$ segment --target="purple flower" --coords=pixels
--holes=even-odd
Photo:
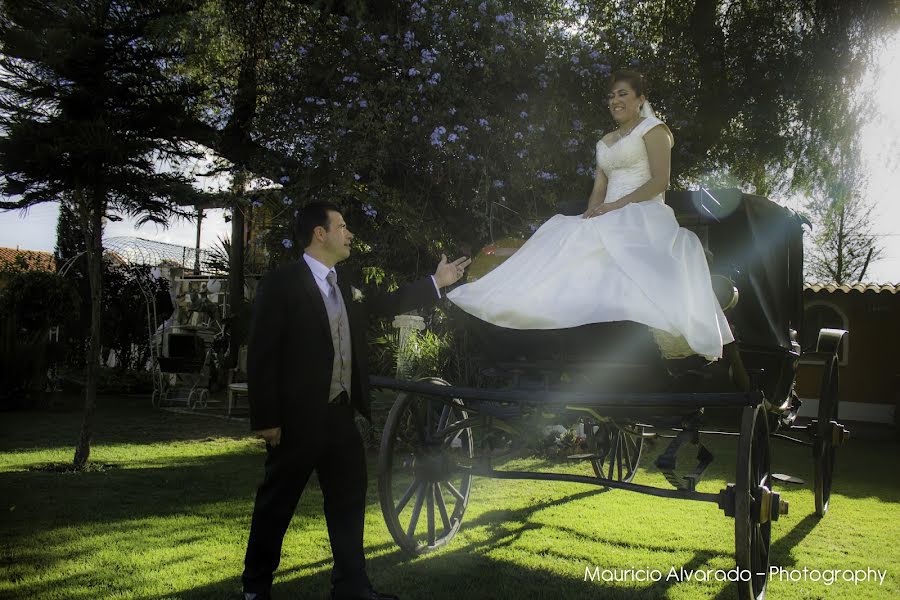
[[[355,173],[354,172],[353,177],[355,181],[359,181],[361,177],[359,174]]]
[[[283,246],[285,249],[289,249],[293,247],[293,243],[290,239],[284,238],[281,242]]]
[[[378,213],[372,204],[365,204],[361,207],[364,213],[371,218],[375,218]]]
[[[279,180],[281,184],[285,184],[289,182],[290,181],[290,177],[286,175],[282,176],[281,176]]]
[[[524,92],[522,92],[516,96],[516,100],[526,102],[528,101],[528,94]]]
[[[385,34],[379,36],[379,41],[383,43],[385,43],[389,40],[389,36]]]
[[[579,57],[577,56],[572,56],[571,59],[572,64],[577,65],[579,62]]]
[[[368,43],[372,42],[373,40],[372,36],[368,34],[366,34],[362,37],[362,41]]]
[[[445,133],[446,135],[446,128],[442,126],[437,126],[433,131],[430,136],[431,144],[440,148],[444,143],[442,138]]]
[[[531,233],[533,233],[538,229],[538,225],[533,223],[531,224],[529,224],[529,229]]]
[[[301,56],[306,56],[308,53],[308,49],[305,47],[301,46],[298,50],[298,52],[300,55]]]
[[[362,100],[359,100],[358,104],[361,108],[365,108],[368,107],[368,104],[366,100],[364,99],[360,99]]]
[[[417,123],[419,122],[419,118],[417,115],[413,115],[411,119],[412,124],[413,123]]]
[[[358,83],[359,81],[358,77],[358,73],[354,73],[352,74],[344,77],[342,81],[349,83]]]
[[[522,149],[517,152],[517,156],[521,159],[526,157],[527,155],[528,157],[528,150],[526,149]]]
[[[498,179],[493,181],[493,187],[499,189],[504,187],[504,183],[503,181]]]
[[[350,56],[350,51],[347,49],[343,49],[341,52],[342,56],[345,58],[346,58]]]
[[[286,196],[285,195],[282,199],[283,204],[286,205],[291,205],[292,203],[292,201],[290,197]]]
[[[451,116],[456,114],[457,110],[455,107],[452,107],[448,109],[448,112]]]
[[[573,129],[577,131],[581,131],[583,127],[583,123],[579,120],[573,120],[572,125]]]
[[[455,127],[454,125],[454,130],[460,133],[464,133],[468,131],[468,127],[461,125],[456,125]]]
[[[495,53],[499,53],[504,51],[505,49],[505,47],[501,44],[497,44],[495,47]]]
[[[489,129],[489,124],[488,120],[484,118],[480,118],[477,123],[485,129]]]
[[[522,118],[525,119],[528,117],[528,113],[525,111],[521,111],[519,115],[521,119]]]
[[[497,15],[495,19],[499,23],[512,23],[514,19],[514,15],[510,12],[503,14]]]
[[[454,142],[458,140],[458,135],[455,133],[450,133],[447,138],[448,142]]]
[[[590,58],[595,61],[600,58],[601,54],[598,50],[592,50],[589,54]]]
[[[481,2],[478,7],[479,12],[481,12],[481,14],[486,14],[487,8],[487,3],[485,2]]]
[[[544,180],[552,181],[558,179],[558,176],[552,173],[544,171],[540,171],[538,174],[538,177]]]
[[[520,132],[515,132],[514,137],[514,139],[518,140],[522,140],[524,139],[524,135]]]
[[[431,77],[427,82],[430,85],[435,85],[439,82],[441,78],[441,74],[439,73],[433,73]]]
[[[423,63],[428,64],[434,63],[436,61],[437,55],[432,49],[423,49],[421,52],[421,59]]]
[[[262,206],[263,205],[263,201],[261,199],[257,198],[253,198],[251,201],[251,205],[256,208],[258,208]]]
[[[468,154],[467,156],[467,160],[471,161],[475,161],[477,157],[471,154]]]
[[[573,151],[578,148],[577,147],[579,143],[577,139],[573,138],[570,138],[566,143],[566,147],[569,152]]]
[[[419,71],[418,70],[414,68],[410,68],[408,71],[408,76],[413,77],[417,76],[419,73]]]
[[[316,100],[316,98],[307,96],[305,99],[304,99],[306,103],[314,103]]]
[[[404,42],[403,44],[404,48],[408,50],[417,45],[417,43],[415,40],[415,34],[411,31],[406,31],[404,35]]]

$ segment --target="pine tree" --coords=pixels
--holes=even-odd
[[[177,46],[158,42],[175,23],[191,16],[192,2],[175,0],[146,3],[124,3],[95,0],[60,0],[53,3],[11,0],[4,3],[4,13],[0,20],[0,173],[1,209],[25,208],[41,202],[66,200],[77,218],[84,245],[90,289],[91,332],[87,355],[84,418],[74,457],[75,469],[84,468],[89,458],[94,426],[95,400],[100,357],[102,290],[102,226],[104,218],[116,218],[121,214],[137,217],[139,222],[164,222],[184,204],[201,199],[189,180],[179,173],[159,170],[159,163],[176,163],[193,155],[179,134],[179,117],[187,114],[196,90],[162,72],[166,65],[180,60]]]

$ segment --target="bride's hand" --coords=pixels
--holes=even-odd
[[[590,207],[583,213],[582,217],[586,219],[591,218],[602,215],[618,208],[618,204],[617,206],[616,203],[602,203],[592,208]]]

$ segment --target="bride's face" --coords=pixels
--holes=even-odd
[[[639,117],[641,106],[645,100],[644,96],[637,96],[632,87],[626,81],[620,81],[613,84],[608,96],[608,106],[611,114],[618,123],[626,123]]]

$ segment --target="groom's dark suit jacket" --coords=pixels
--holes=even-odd
[[[282,443],[297,443],[327,433],[322,431],[330,386],[334,352],[325,304],[313,275],[303,258],[270,272],[259,284],[254,304],[248,343],[248,389],[252,430],[282,427]],[[352,348],[352,377],[351,402],[360,413],[370,418],[366,338],[369,314],[389,316],[432,305],[439,299],[431,278],[427,277],[408,285],[393,293],[376,295],[355,301],[349,284],[339,271],[338,284],[346,306],[350,324]]]

